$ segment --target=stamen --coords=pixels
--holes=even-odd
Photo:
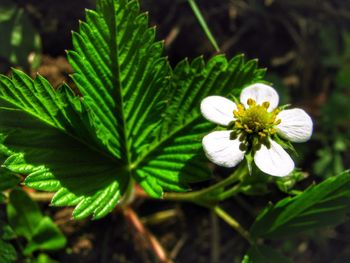
[[[240,148],[245,149],[250,148],[254,151],[259,150],[262,144],[263,144],[270,148],[269,137],[273,135],[277,132],[275,126],[281,123],[280,119],[276,120],[277,116],[280,111],[281,110],[277,108],[270,112],[268,110],[270,104],[267,100],[261,104],[257,104],[255,100],[250,97],[247,101],[248,106],[246,107],[240,103],[236,103],[237,109],[233,111],[234,119],[233,123],[230,127],[231,129],[233,125],[233,131],[231,134],[230,139],[236,139],[238,138],[241,143]]]
[[[250,98],[247,100],[247,104],[250,106],[252,106],[256,105],[256,104],[255,100],[254,100]]]
[[[270,104],[267,100],[266,102],[263,102],[262,106],[267,109],[269,108]]]

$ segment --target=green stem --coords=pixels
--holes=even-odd
[[[126,207],[131,203],[132,203],[135,197],[135,182],[133,178],[131,177],[130,177],[127,188],[126,189],[125,193],[119,203],[119,207]]]
[[[231,216],[218,206],[214,206],[216,207],[213,207],[213,211],[224,221],[239,233],[243,238],[249,242],[249,244],[253,245],[254,242],[253,241],[250,235],[250,233],[239,224],[238,221]]]
[[[219,200],[224,200],[230,197],[235,195],[235,194],[239,193],[241,189],[241,185],[239,184],[238,184],[233,187],[226,191],[225,191],[219,195]]]
[[[246,167],[245,163],[242,163],[235,171],[235,172],[230,175],[230,176],[219,182],[207,188],[197,191],[190,192],[186,193],[165,193],[163,198],[167,200],[184,201],[199,203],[205,206],[207,206],[202,202],[204,201],[205,202],[202,197],[208,196],[211,194],[215,194],[215,192],[221,190],[221,189],[226,187],[239,180],[240,176],[244,173],[246,173]],[[223,193],[223,194],[230,193],[228,194],[233,194],[230,190],[228,191]],[[239,190],[234,187],[235,191],[236,191]],[[235,186],[239,188],[239,185]],[[219,198],[219,200],[223,200],[221,199]]]
[[[220,49],[217,43],[208,26],[204,18],[195,1],[196,0],[188,0],[188,2],[199,23],[207,37],[210,42],[214,48],[217,52],[220,52]]]

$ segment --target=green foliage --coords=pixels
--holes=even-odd
[[[23,191],[19,190],[15,190],[11,192],[9,203],[7,206],[7,212],[9,224],[11,225],[17,235],[25,237],[29,241],[33,235],[35,230],[43,216],[42,215],[37,203],[33,202]]]
[[[296,192],[298,190],[294,190],[294,186],[299,182],[305,179],[306,179],[306,174],[304,174],[301,170],[297,169],[295,169],[291,174],[286,177],[282,177],[276,178],[275,182],[277,187],[279,188],[279,190],[283,192],[292,194]]]
[[[17,253],[15,249],[12,244],[8,242],[11,239],[15,237],[15,234],[10,226],[4,222],[5,221],[0,220],[0,262],[3,263],[14,262],[17,258]]]
[[[27,70],[38,67],[39,65],[41,49],[41,41],[40,36],[32,24],[29,17],[23,9],[18,7],[15,1],[11,0],[2,0],[0,4],[0,33],[1,37],[0,48],[0,58],[4,59],[9,63],[13,65],[18,65]]]
[[[17,258],[17,254],[15,249],[11,244],[0,239],[0,262],[3,263],[9,263],[14,262]]]
[[[47,254],[42,253],[40,254],[39,254],[37,258],[31,260],[31,263],[59,263],[59,262],[50,258]]]
[[[291,263],[292,261],[287,258],[283,255],[269,247],[264,245],[260,245],[262,246],[254,246],[249,249],[247,253],[244,257],[242,261],[242,263],[268,263],[266,262],[273,263]]]
[[[74,218],[83,218],[92,214],[95,219],[102,217],[111,211],[124,195],[129,184],[136,180],[150,196],[161,198],[164,191],[186,191],[190,183],[206,180],[211,176],[202,153],[201,139],[213,126],[202,118],[199,109],[200,100],[209,95],[238,95],[243,87],[262,80],[265,70],[257,68],[257,60],[245,62],[243,56],[238,56],[229,61],[223,55],[215,56],[206,63],[201,56],[190,62],[184,59],[172,70],[166,58],[162,57],[163,43],[155,41],[155,29],[148,27],[148,14],[140,13],[137,1],[117,0],[99,0],[96,11],[86,10],[86,22],[81,22],[79,32],[73,33],[74,50],[68,52],[68,59],[75,72],[72,77],[82,96],[75,96],[69,87],[64,85],[57,91],[41,76],[31,79],[20,71],[13,70],[12,78],[0,76],[0,132],[6,136],[5,142],[7,158],[3,166],[12,172],[27,175],[25,182],[27,186],[40,190],[56,192],[51,204],[62,206],[76,206],[73,214]]]
[[[33,252],[39,250],[55,250],[63,248],[66,244],[66,240],[62,233],[52,220],[48,216],[43,216],[37,204],[30,199],[22,190],[18,190],[11,191],[9,203],[7,206],[7,215],[10,226],[13,228],[15,234],[26,238],[28,244],[24,247],[23,254],[25,255],[29,255]]]
[[[15,186],[20,183],[20,178],[12,173],[9,172],[4,169],[0,169],[0,192],[5,190],[13,188]]]
[[[317,153],[318,158],[314,165],[314,174],[323,177],[327,177],[331,174],[337,174],[344,170],[346,166],[344,156],[350,144],[350,138],[349,125],[350,113],[348,109],[350,101],[348,96],[350,81],[349,73],[350,69],[350,34],[345,31],[336,33],[340,34],[343,41],[344,50],[339,55],[339,52],[335,53],[339,49],[333,48],[329,48],[329,51],[332,51],[333,55],[334,66],[336,66],[337,70],[334,83],[335,87],[329,95],[326,102],[321,108],[320,121],[320,130],[317,136],[323,147],[318,150]],[[332,43],[331,38],[328,38],[328,42]]]
[[[66,244],[66,240],[59,229],[53,221],[48,217],[43,217],[39,223],[34,231],[33,235],[31,239],[25,248],[23,252],[26,256],[37,250],[57,250],[63,248]]]
[[[294,197],[288,197],[280,201],[275,205],[271,205],[261,212],[254,223],[251,228],[252,237],[281,238],[297,234],[301,232],[310,230],[321,227],[336,225],[343,222],[346,218],[350,205],[350,176],[349,172],[345,172],[337,176],[331,177],[319,184],[311,187],[302,193]]]

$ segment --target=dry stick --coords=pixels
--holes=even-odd
[[[150,248],[161,263],[172,263],[164,249],[154,235],[149,232],[145,227],[136,213],[129,207],[125,207],[123,210],[124,215],[127,220],[134,228],[138,234],[142,237],[146,239]]]
[[[43,192],[29,191],[25,189],[27,188],[23,188],[24,191],[29,195],[32,200],[39,202],[50,202],[54,195],[54,193],[47,192]]]

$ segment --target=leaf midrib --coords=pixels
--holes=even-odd
[[[160,140],[152,146],[151,146],[149,150],[145,153],[133,163],[131,164],[131,168],[132,170],[136,170],[147,158],[150,155],[155,151],[163,144],[170,140],[177,134],[185,129],[191,124],[197,120],[199,119],[200,115],[198,112],[192,119],[183,125],[176,129],[167,136],[166,136]]]
[[[112,64],[112,72],[115,72],[115,76],[113,83],[114,89],[116,94],[114,94],[116,99],[119,99],[119,106],[121,118],[121,137],[124,141],[125,145],[124,144],[125,149],[126,159],[127,164],[130,168],[131,158],[131,149],[127,135],[126,124],[126,117],[124,111],[124,103],[122,89],[122,82],[120,76],[119,56],[118,49],[117,35],[118,29],[117,23],[116,16],[112,16],[113,18],[113,24],[110,32],[111,34],[111,44],[113,47],[111,54],[110,53]],[[113,0],[112,4],[113,6],[114,14],[117,9],[116,4]],[[118,120],[118,112],[115,112],[116,120]],[[115,63],[112,62],[115,61]],[[123,153],[123,151],[120,152]]]

